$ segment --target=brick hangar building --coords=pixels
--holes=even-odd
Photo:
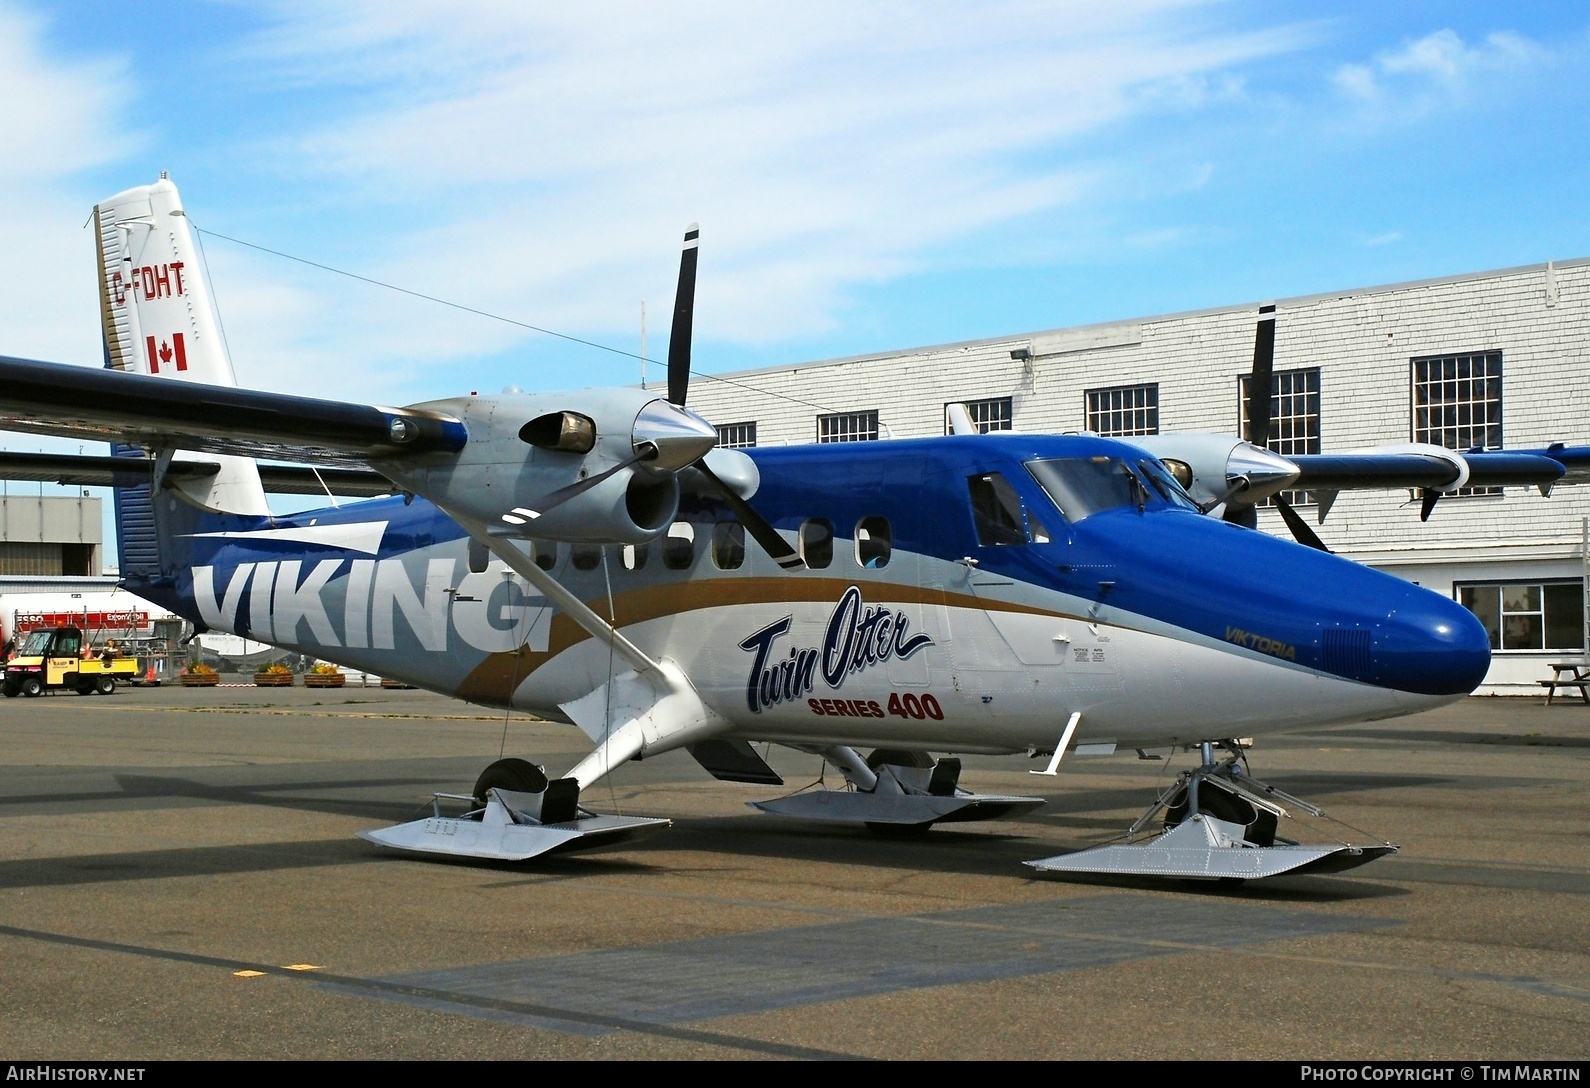
[[[1270,447],[1281,454],[1349,451],[1415,440],[1461,449],[1590,444],[1590,258],[1278,300],[1275,369],[1276,408]],[[946,404],[965,401],[982,428],[1046,432],[1093,431],[1114,437],[1185,431],[1242,434],[1245,376],[1250,367],[1259,302],[727,374],[693,383],[690,406],[717,423],[725,446],[876,440],[946,433]],[[1483,691],[1520,694],[1551,675],[1550,663],[1583,656],[1585,643],[1583,523],[1590,514],[1590,485],[1562,485],[1545,497],[1532,488],[1489,489],[1444,497],[1424,524],[1408,491],[1342,492],[1317,530],[1333,551],[1464,601],[1492,630],[1493,664]],[[1277,512],[1261,508],[1260,529],[1288,536]],[[1299,495],[1306,518],[1318,514],[1311,495]]]

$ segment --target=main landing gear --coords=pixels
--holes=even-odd
[[[1328,873],[1350,869],[1397,851],[1398,847],[1386,841],[1357,846],[1339,838],[1332,844],[1302,844],[1279,836],[1280,821],[1295,818],[1286,806],[1346,829],[1321,809],[1248,776],[1240,744],[1231,739],[1217,744],[1231,754],[1216,762],[1214,741],[1201,743],[1201,765],[1183,773],[1126,832],[1126,841],[1026,863],[1041,871],[1247,880],[1289,873]],[[1140,843],[1133,840],[1157,821],[1165,815],[1153,838]]]
[[[671,826],[667,819],[592,814],[579,806],[579,781],[573,777],[549,780],[542,768],[523,759],[509,758],[492,763],[482,772],[471,795],[433,794],[431,816],[392,827],[358,833],[367,841],[395,849],[506,861],[523,861],[545,854],[598,848],[646,836]],[[455,816],[443,815],[443,801],[464,805],[465,811]]]
[[[925,831],[938,822],[984,820],[1022,813],[1043,804],[1043,798],[975,794],[957,786],[962,764],[956,758],[933,759],[928,753],[880,748],[865,760],[852,748],[841,746],[803,749],[820,755],[843,773],[849,789],[816,789],[751,804],[759,810],[773,814],[813,820],[860,823],[878,831]]]

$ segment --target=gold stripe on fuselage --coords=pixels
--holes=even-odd
[[[726,606],[785,603],[835,603],[850,585],[877,589],[880,603],[932,605],[1078,619],[1066,613],[1013,602],[984,599],[939,588],[862,579],[810,578],[794,574],[768,577],[725,577],[675,582],[615,594],[613,608],[619,628],[692,611]],[[546,652],[523,650],[491,654],[464,679],[455,692],[459,698],[490,705],[506,705],[516,687],[551,658],[592,636],[561,611],[553,616]],[[607,613],[606,597],[586,602],[599,614]]]

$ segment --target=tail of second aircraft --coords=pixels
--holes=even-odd
[[[192,232],[175,185],[163,175],[155,184],[129,189],[96,205],[93,217],[97,236],[100,304],[107,367],[174,380],[226,386],[237,385]],[[256,516],[269,513],[257,466],[250,458],[205,453],[202,460],[221,465],[217,474],[164,478],[164,461],[189,459],[192,455],[179,451],[157,451],[154,490],[174,489],[201,507],[218,512]],[[116,490],[116,520],[122,575],[133,582],[158,577],[161,569],[158,525],[150,486]],[[119,446],[112,451],[119,456],[143,456],[140,450]]]

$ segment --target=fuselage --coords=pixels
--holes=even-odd
[[[686,487],[675,527],[638,548],[535,544],[543,566],[648,654],[676,662],[707,704],[747,739],[993,752],[1051,747],[1070,714],[1082,713],[1077,740],[1143,747],[1414,712],[1468,694],[1489,666],[1488,638],[1477,620],[1456,602],[1357,564],[1200,514],[1185,502],[1146,453],[1123,442],[1084,436],[992,435],[750,450],[762,478],[752,506],[799,545],[808,568],[782,571],[708,494]],[[128,587],[200,623],[486,704],[511,705],[550,718],[627,666],[499,562],[483,563],[459,525],[424,500],[379,499],[274,520],[216,514],[162,495],[157,513],[163,575]]]

